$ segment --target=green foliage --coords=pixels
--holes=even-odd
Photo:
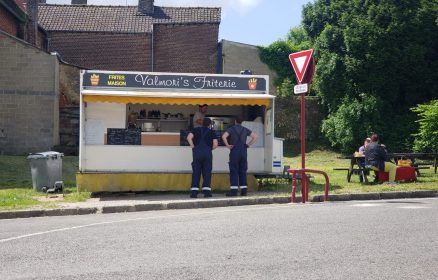
[[[438,100],[434,100],[427,104],[420,104],[410,110],[418,114],[419,118],[418,122],[420,126],[418,133],[415,136],[414,149],[419,152],[438,152]]]
[[[411,135],[416,128],[416,123],[412,124],[413,114],[408,110],[417,104],[426,102],[433,99],[438,91],[438,27],[437,23],[438,5],[436,1],[416,0],[397,1],[389,0],[376,1],[352,0],[317,0],[306,5],[303,11],[303,27],[313,43],[317,62],[313,88],[331,113],[323,128],[323,133],[331,141],[333,146],[343,149],[354,146],[361,142],[353,142],[361,139],[364,131],[380,131],[385,137],[385,144],[394,143],[393,150],[409,149],[413,144]],[[356,122],[346,119],[355,115],[349,111],[355,109],[361,94],[374,97],[381,103],[376,121],[358,130]],[[344,132],[335,132],[335,128]]]
[[[290,64],[288,57],[290,53],[294,52],[293,45],[286,41],[279,40],[273,43],[267,47],[259,47],[261,60],[268,65],[270,69],[274,70],[278,76],[274,83],[276,86],[280,85],[284,79],[289,78],[294,76],[293,70]]]
[[[355,151],[367,136],[371,134],[376,125],[383,121],[378,113],[380,109],[380,102],[375,97],[371,96],[362,95],[357,99],[353,99],[346,97],[343,100],[337,111],[329,115],[322,125],[322,131],[331,143],[333,147],[339,149],[343,152],[349,154]]]
[[[294,84],[293,84],[291,79],[289,78],[285,78],[282,82],[277,88],[278,96],[285,97],[290,96],[294,89]]]
[[[302,26],[297,26],[299,27],[292,27],[288,33],[286,37],[286,41],[291,43],[294,46],[301,46],[305,49],[310,43],[310,39],[306,32]]]

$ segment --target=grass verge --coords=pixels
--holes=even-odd
[[[348,168],[350,160],[340,158],[342,155],[338,153],[324,149],[322,146],[312,145],[311,150],[306,153],[306,168],[309,168],[323,171],[328,174],[330,182],[330,194],[342,194],[353,193],[376,192],[401,191],[434,190],[438,190],[438,174],[435,174],[433,168],[421,170],[421,175],[417,177],[417,182],[402,182],[395,186],[389,186],[385,184],[361,184],[357,175],[353,175],[350,182],[347,182],[347,171],[337,170],[332,169],[342,167]],[[299,153],[299,143],[287,143],[284,148],[285,157],[283,161],[283,165],[288,165],[292,168],[301,168],[301,156]],[[262,182],[263,185],[262,190],[288,193],[289,195],[291,191],[291,182],[285,179],[264,179]],[[323,176],[318,174],[311,174],[315,176],[311,181],[309,192],[310,196],[323,194],[324,190],[325,181]],[[300,180],[297,184],[300,185]]]
[[[32,190],[32,181],[29,162],[25,156],[0,156],[0,210],[9,210],[36,207],[52,208],[63,202],[78,202],[85,201],[92,196],[90,192],[76,192],[75,174],[78,169],[78,156],[64,156],[63,161],[63,177],[66,195],[62,199],[55,201],[44,201],[45,194]],[[430,190],[438,190],[438,175],[431,169],[422,170],[417,182],[408,182],[392,187],[382,184],[366,185],[359,182],[358,176],[353,175],[351,182],[347,182],[347,171],[333,171],[335,167],[349,167],[349,160],[338,158],[342,155],[332,151],[323,145],[315,143],[308,143],[306,157],[306,167],[324,171],[328,174],[330,181],[330,194],[338,194],[372,192],[403,191]],[[277,194],[291,195],[291,183],[286,179],[262,179],[261,191],[275,192]],[[295,168],[301,168],[300,143],[286,142],[284,148],[284,155],[283,164]],[[315,175],[310,184],[310,196],[323,194],[325,181],[322,175]]]
[[[66,202],[77,202],[86,201],[92,194],[88,192],[76,192],[75,174],[78,169],[78,157],[74,156],[65,156],[63,159],[63,178],[65,190],[65,194],[64,198],[54,201],[41,201],[46,197],[44,193],[32,191],[32,180],[29,163],[26,156],[0,156],[0,210],[8,210],[30,208],[36,207],[51,208],[57,207],[59,203]]]

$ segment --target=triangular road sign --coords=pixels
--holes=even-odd
[[[311,56],[312,58],[313,50],[311,49],[303,51],[300,52],[289,54],[289,59],[292,65],[296,75],[298,82],[301,83],[306,73],[309,63]]]

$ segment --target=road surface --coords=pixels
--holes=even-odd
[[[211,279],[421,279],[438,279],[438,198],[377,201],[360,201],[298,204],[264,205],[218,208],[140,212],[117,214],[102,214],[79,216],[47,217],[9,220],[0,220],[0,279]]]

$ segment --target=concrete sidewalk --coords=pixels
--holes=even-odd
[[[75,215],[116,213],[142,211],[203,208],[237,206],[263,204],[270,204],[291,203],[291,197],[285,194],[262,192],[251,193],[245,197],[225,197],[224,194],[216,194],[211,198],[203,198],[201,193],[198,199],[191,199],[185,194],[137,194],[133,193],[107,194],[97,197],[89,199],[85,202],[67,203],[59,203],[57,208],[53,209],[34,208],[30,209],[7,211],[0,211],[0,219],[28,218],[33,217]],[[329,201],[368,200],[393,199],[414,198],[438,197],[438,191],[413,191],[411,192],[398,192],[364,193],[333,195],[329,195]],[[311,202],[323,202],[323,195],[311,197]],[[297,197],[297,202],[301,202],[301,197]]]

